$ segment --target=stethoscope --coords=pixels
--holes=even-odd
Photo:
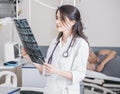
[[[67,58],[69,55],[69,51],[71,47],[73,47],[75,40],[74,36],[71,40],[71,41],[66,51],[63,52],[63,57]],[[60,42],[60,40],[58,40],[55,46],[49,59],[48,60],[48,64],[51,64],[53,55],[57,47]]]

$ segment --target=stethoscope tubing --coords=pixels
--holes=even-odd
[[[66,51],[63,52],[63,57],[67,58],[69,55],[69,53],[68,53],[71,47],[73,47],[75,40],[74,42],[74,37],[73,37]],[[52,58],[55,51],[57,47],[60,42],[60,41],[59,39],[55,46],[49,59],[48,60],[48,64],[51,64],[52,62]]]

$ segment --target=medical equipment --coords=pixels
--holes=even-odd
[[[43,94],[44,90],[43,88],[31,87],[22,87],[20,88],[21,90],[20,94],[30,94],[28,93],[33,94],[31,93],[35,94],[33,93],[42,94]]]
[[[16,12],[14,8],[15,6],[14,1],[12,0],[0,0],[0,18],[11,17],[15,17]]]
[[[93,88],[93,84],[95,88],[96,86],[98,88],[100,85],[100,88],[103,87],[101,88],[105,90],[108,89],[116,93],[117,94],[119,94],[120,92],[120,78],[115,77],[106,75],[100,72],[95,71],[87,70],[86,74],[86,78],[84,79],[84,83],[87,84],[92,84],[91,88],[92,86]],[[92,47],[92,50],[96,53],[100,50],[105,49],[109,49],[114,50],[118,53],[116,54],[120,56],[120,47]],[[117,67],[119,67],[118,65]],[[93,92],[92,94],[94,94]]]
[[[73,37],[67,49],[63,54],[63,57],[68,57],[69,56],[69,52],[68,54],[70,48],[74,46],[73,45],[75,41],[74,42],[74,37]]]
[[[18,3],[19,3],[23,0],[0,0],[0,12],[1,10],[0,14],[0,18],[11,17],[13,18],[18,16]]]
[[[0,86],[5,87],[17,87],[17,78],[16,74],[10,71],[0,71],[0,78],[4,76],[5,76],[5,82],[1,84],[0,85]]]
[[[88,70],[87,70],[86,74],[86,78],[84,79],[84,83],[87,84],[92,84],[96,86],[97,87],[101,86],[102,88],[102,89],[106,90],[104,89],[108,89],[114,92],[119,93],[120,93],[120,78],[108,76],[102,73],[94,71]]]
[[[29,21],[31,25],[31,17],[32,19],[31,14],[32,14],[31,11],[31,1],[35,1],[35,2],[44,6],[48,8],[56,10],[58,7],[59,6],[63,5],[63,3],[65,0],[61,0],[59,4],[60,5],[58,5],[55,7],[51,6],[47,4],[42,1],[38,0],[29,0]],[[72,1],[72,5],[76,6],[77,3],[81,1],[80,0],[67,0],[67,1],[71,2]],[[18,5],[16,2],[17,5],[15,6],[19,6]],[[17,8],[16,10],[18,10],[18,7]],[[18,18],[18,17],[17,16],[17,18]]]
[[[75,41],[74,36],[71,40],[71,41],[66,51],[63,52],[63,57],[67,58],[69,55],[69,51],[71,47],[73,47]],[[49,59],[48,58],[48,63],[51,64],[52,62],[52,58],[54,53],[56,49],[56,48],[60,42],[61,41],[58,41],[55,46]]]
[[[19,48],[19,44],[14,42],[9,42],[5,44],[4,49],[4,56],[5,62],[7,62],[13,60],[13,61],[17,59],[18,58],[20,53]]]
[[[84,94],[116,94],[116,93],[112,91],[101,86],[96,85],[94,84],[88,83],[84,83],[84,89],[85,87]]]
[[[57,9],[57,7],[53,7],[47,4],[46,4],[39,0],[33,0],[36,2],[46,7],[53,9]],[[79,3],[80,1],[80,0],[72,0],[73,2],[74,7],[78,1]],[[66,0],[61,0],[59,5],[57,6],[60,6],[64,4],[62,3]]]

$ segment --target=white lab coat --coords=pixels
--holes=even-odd
[[[70,48],[68,54],[69,52],[69,56],[67,57],[63,57],[63,54],[67,49],[72,39],[72,36],[70,36],[67,40],[67,42],[63,45],[61,44],[61,40],[60,38],[60,42],[57,47],[53,55],[52,61],[52,65],[59,69],[67,71],[70,71],[71,72],[73,76],[73,80],[72,81],[58,75],[52,74],[47,78],[47,84],[45,90],[45,94],[80,94],[80,84],[78,83],[84,79],[86,71],[87,59],[88,59],[89,51],[88,43],[84,40],[81,38],[77,38],[73,46],[73,47]],[[56,44],[56,39],[54,39],[49,47],[47,55],[47,61],[50,56]]]

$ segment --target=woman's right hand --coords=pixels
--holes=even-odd
[[[25,48],[22,48],[21,51],[23,58],[24,58],[31,61],[31,60],[28,54],[27,53]],[[43,65],[38,64],[33,62],[33,64],[42,74],[43,69]]]
[[[23,58],[28,59],[26,60],[31,60],[28,54],[27,53],[25,48],[22,48],[21,51]]]
[[[33,64],[40,72],[42,74],[44,70],[44,65],[36,64],[38,63],[33,63]]]

